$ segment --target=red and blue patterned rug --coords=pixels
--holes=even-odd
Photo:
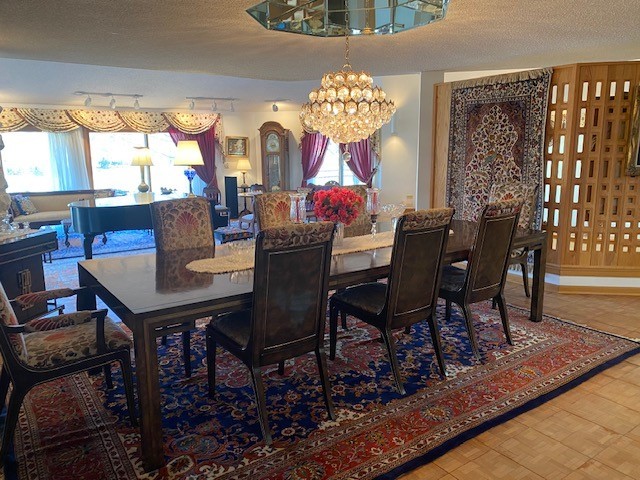
[[[328,364],[337,421],[327,420],[314,356],[310,354],[288,362],[284,377],[273,368],[266,371],[267,409],[275,443],[267,448],[261,438],[254,398],[247,369],[226,351],[218,356],[217,400],[207,398],[205,351],[202,328],[192,334],[193,378],[183,379],[180,335],[170,337],[168,346],[159,348],[166,468],[146,474],[141,469],[139,432],[128,423],[120,374],[115,375],[116,389],[105,391],[102,376],[77,376],[38,387],[29,395],[20,417],[15,449],[20,480],[217,478],[278,479],[348,479],[393,478],[429,461],[467,439],[545,401],[615,363],[639,351],[638,343],[548,317],[538,325],[527,320],[524,310],[509,308],[515,346],[506,345],[498,314],[483,303],[473,308],[485,364],[474,363],[460,314],[455,311],[449,323],[439,314],[449,378],[440,380],[427,328],[423,325],[413,326],[411,334],[397,333],[398,350],[407,396],[397,395],[383,347],[373,329],[350,319],[350,330],[339,332],[338,357]]]

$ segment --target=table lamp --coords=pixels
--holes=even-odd
[[[242,172],[243,178],[242,184],[241,187],[244,188],[249,187],[247,186],[245,178],[246,172],[251,170],[251,165],[248,159],[244,158],[243,159],[239,159],[237,163],[237,169]]]
[[[197,141],[192,141],[186,140],[184,141],[178,141],[177,146],[177,151],[173,163],[176,166],[187,166],[184,173],[189,182],[189,197],[195,196],[192,190],[192,181],[196,173],[192,167],[195,165],[204,165],[203,158]]]
[[[149,148],[145,147],[135,147],[135,152],[130,166],[140,166],[141,183],[138,187],[139,193],[144,193],[149,191],[149,185],[145,181],[145,177],[144,166],[153,166],[151,155]]]

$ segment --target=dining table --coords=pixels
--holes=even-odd
[[[198,273],[185,268],[192,261],[211,256],[211,248],[201,250],[195,249],[176,252],[152,253],[85,260],[78,263],[79,285],[83,288],[78,296],[78,309],[96,309],[96,295],[111,309],[132,332],[134,347],[139,412],[141,421],[141,450],[143,465],[147,471],[159,468],[165,464],[163,449],[161,401],[158,363],[157,338],[165,335],[195,329],[195,320],[229,311],[251,307],[253,281],[252,270],[220,274]],[[386,247],[336,256],[332,257],[329,289],[336,289],[383,278],[389,274],[392,247]],[[547,240],[545,231],[518,230],[513,242],[513,249],[526,247],[533,252],[534,261],[530,321],[540,321],[542,317]],[[450,263],[466,260],[474,244],[477,222],[453,220],[445,260]],[[227,248],[217,246],[218,253],[223,254]]]

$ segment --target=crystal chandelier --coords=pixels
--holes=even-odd
[[[337,143],[352,143],[367,138],[383,125],[389,122],[396,109],[394,103],[386,98],[386,93],[380,88],[373,85],[372,77],[364,71],[359,73],[352,70],[349,60],[349,36],[346,35],[345,64],[340,71],[327,73],[323,75],[320,88],[309,92],[309,103],[304,104],[300,113],[300,119],[305,129],[319,132]]]

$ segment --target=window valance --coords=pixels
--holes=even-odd
[[[30,125],[47,132],[67,132],[82,126],[91,131],[102,132],[114,132],[129,128],[135,131],[147,134],[165,132],[171,125],[182,132],[190,134],[198,134],[206,131],[215,125],[216,138],[220,143],[223,139],[221,117],[218,113],[190,113],[168,112],[126,111],[107,110],[41,109],[7,108],[0,113],[0,133],[18,131]]]

